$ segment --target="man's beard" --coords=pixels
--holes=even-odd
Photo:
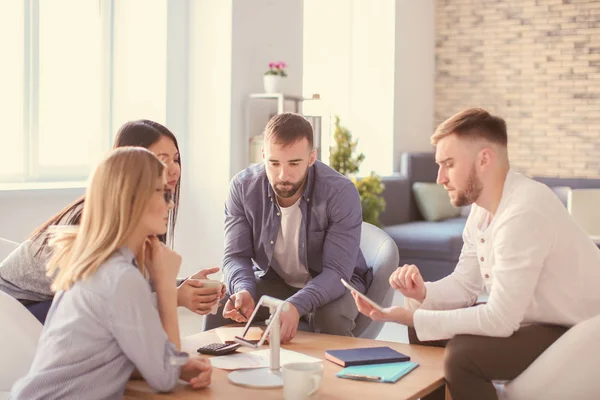
[[[483,189],[483,186],[481,182],[477,177],[474,166],[470,171],[468,180],[466,185],[466,189],[462,191],[456,191],[456,199],[452,202],[455,207],[460,207],[470,205],[476,201],[479,197]]]
[[[288,181],[275,183],[273,186],[273,188],[277,196],[284,199],[288,198],[293,197],[302,186],[305,181],[308,174],[308,168],[303,178],[297,183],[293,183]],[[281,188],[281,185],[285,185],[289,185],[289,187],[285,189]]]

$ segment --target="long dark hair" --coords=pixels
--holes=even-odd
[[[120,128],[116,136],[113,148],[128,146],[134,146],[148,148],[154,144],[163,136],[168,138],[173,141],[178,152],[179,148],[177,140],[174,134],[164,126],[156,122],[148,120],[138,120],[125,123]],[[83,209],[83,204],[85,200],[85,195],[77,199],[37,228],[31,235],[30,239],[34,241],[40,238],[47,230],[51,226],[60,224],[69,225],[79,225]],[[162,242],[172,246],[174,241],[174,230],[177,217],[180,195],[180,178],[176,185],[173,197],[174,206],[172,210],[168,229],[166,234],[158,237]],[[49,237],[45,236],[36,254],[39,255],[47,245]],[[178,163],[181,168],[181,155],[179,155]]]

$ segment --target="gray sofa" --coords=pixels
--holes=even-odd
[[[387,204],[386,210],[381,216],[380,220],[383,225],[383,229],[392,237],[399,249],[400,264],[413,264],[417,265],[426,281],[434,281],[449,275],[455,268],[462,246],[462,232],[466,221],[464,217],[450,219],[437,222],[424,221],[414,199],[412,188],[414,182],[435,182],[437,177],[437,166],[434,162],[434,153],[404,153],[401,158],[401,174],[381,178],[386,186],[383,195]],[[568,192],[568,188],[600,188],[600,179],[580,179],[537,177],[535,179],[550,186],[566,206]]]

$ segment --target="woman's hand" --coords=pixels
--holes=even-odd
[[[178,302],[178,306],[182,306],[200,315],[205,315],[209,313],[214,305],[216,305],[225,294],[225,284],[219,288],[215,287],[204,287],[203,279],[209,279],[208,276],[219,271],[219,267],[201,269],[189,278],[182,282],[177,291]]]
[[[186,381],[188,381],[190,385],[193,389],[199,389],[207,387],[211,382],[212,366],[209,360],[205,358],[193,357],[188,360],[188,362],[182,367],[181,374],[181,378]]]
[[[222,296],[222,291],[220,288],[210,287],[204,287],[204,283],[196,279],[186,279],[177,289],[177,294],[178,306],[182,306],[187,308],[191,311],[200,315],[205,315],[209,313],[213,306],[217,304]]]
[[[175,286],[176,279],[180,268],[182,259],[180,255],[175,252],[159,241],[157,237],[153,236],[145,244],[145,266],[156,288],[161,285],[170,285]]]

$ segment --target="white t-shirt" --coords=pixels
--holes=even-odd
[[[414,322],[417,335],[421,341],[447,339],[459,334],[506,337],[523,325],[541,323],[572,326],[600,313],[600,292],[597,287],[600,280],[600,251],[584,231],[575,223],[562,203],[548,187],[510,170],[507,176],[498,210],[493,218],[488,211],[474,204],[466,224],[463,235],[464,243],[458,263],[453,273],[439,281],[426,283],[427,297],[421,305],[413,299],[407,299],[407,306],[415,311]],[[470,308],[484,288],[490,293],[488,303]]]
[[[306,267],[300,262],[299,253],[299,233],[302,220],[302,214],[299,206],[300,198],[295,204],[286,208],[280,206],[281,220],[281,224],[274,250],[274,256],[281,269],[279,272],[280,277],[290,286],[302,289],[311,278]]]

